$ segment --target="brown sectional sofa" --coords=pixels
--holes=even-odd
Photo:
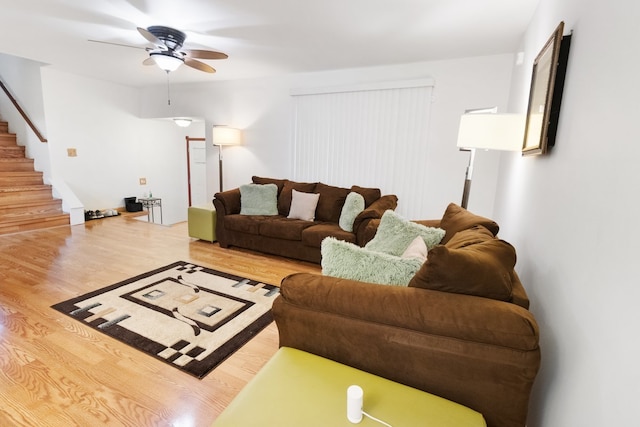
[[[539,330],[533,315],[528,311],[529,299],[515,271],[515,248],[496,237],[498,225],[492,220],[475,215],[451,203],[442,219],[417,222],[446,229],[442,243],[429,252],[426,261],[407,287],[388,286],[307,273],[294,274],[282,280],[280,296],[274,301],[273,312],[280,336],[280,345],[300,349],[452,400],[482,413],[489,427],[525,426],[531,389],[540,365]]]
[[[213,201],[217,214],[216,235],[220,246],[224,248],[234,246],[316,263],[321,261],[320,247],[323,239],[330,236],[362,246],[375,235],[375,222],[370,225],[373,220],[379,219],[386,210],[397,208],[397,197],[393,195],[381,196],[380,189],[358,187],[342,188],[319,183],[304,183],[281,179],[266,178],[254,176],[251,181],[255,184],[274,184],[278,187],[277,198],[278,215],[241,215],[241,194],[239,188],[215,194]],[[314,221],[287,218],[291,204],[293,189],[301,192],[320,194]],[[353,232],[344,231],[338,223],[343,205],[348,194],[353,191],[361,194],[365,201],[365,209],[356,218],[353,225]]]

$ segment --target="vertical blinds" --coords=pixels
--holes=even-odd
[[[320,181],[328,184],[347,187],[355,185],[380,188],[383,194],[396,194],[399,199],[397,212],[409,219],[416,219],[427,209],[424,205],[427,201],[424,192],[426,177],[425,165],[428,154],[428,130],[433,80],[424,79],[361,87],[291,92],[294,98],[293,161],[293,180],[313,182]]]

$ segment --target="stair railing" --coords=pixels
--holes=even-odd
[[[18,111],[29,126],[41,142],[45,143],[49,141],[42,135],[24,111],[20,106],[15,98],[13,97],[8,89],[2,81],[0,81],[0,86]]]

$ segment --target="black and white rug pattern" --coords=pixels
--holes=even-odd
[[[55,309],[127,344],[198,378],[202,378],[274,320],[271,314],[272,303],[279,291],[278,287],[178,260],[172,264],[52,306]]]

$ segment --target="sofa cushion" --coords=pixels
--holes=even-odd
[[[288,180],[286,179],[279,179],[264,177],[252,176],[252,182],[256,184],[274,184],[277,186],[278,190],[278,195],[280,194],[285,184]]]
[[[428,249],[430,249],[440,242],[445,233],[443,229],[426,227],[411,221],[406,220],[392,210],[387,210],[383,215],[374,238],[365,245],[366,248],[373,251],[382,252],[392,255],[399,256],[403,253],[415,237],[420,236],[423,238]]]
[[[464,230],[472,227],[476,225],[481,225],[490,231],[491,231],[494,236],[498,234],[499,228],[498,224],[493,220],[474,214],[463,208],[453,203],[450,203],[447,208],[441,220],[440,227],[444,229],[446,233],[441,243],[444,244],[450,240],[458,231]]]
[[[240,214],[245,215],[278,215],[277,202],[277,186],[274,184],[247,184],[239,187],[241,196],[241,209]]]
[[[259,229],[259,234],[263,236],[277,238],[285,240],[300,241],[302,237],[303,230],[313,225],[313,222],[296,219],[277,217],[270,221],[261,221]]]
[[[316,185],[316,183],[301,183],[287,180],[284,184],[281,192],[278,198],[278,210],[280,215],[287,216],[290,210],[292,197],[292,190],[294,189],[300,192],[313,193]]]
[[[308,193],[300,192],[294,189],[292,191],[292,199],[289,213],[287,218],[296,219],[300,219],[306,221],[313,221],[315,217],[318,200],[320,195],[316,193]]]
[[[229,230],[243,233],[259,235],[260,233],[260,224],[266,221],[272,220],[277,217],[271,216],[252,216],[236,214],[226,215],[224,220],[225,228]]]
[[[422,261],[415,259],[406,259],[380,252],[372,251],[347,242],[328,237],[322,241],[321,249],[322,257],[322,271],[324,275],[372,283],[402,286],[406,286],[420,268]]]
[[[327,223],[317,223],[305,229],[302,233],[302,242],[307,246],[320,248],[323,240],[327,237],[334,237],[341,240],[353,243],[356,243],[356,238],[355,234],[342,230],[337,224]]]
[[[365,202],[365,208],[370,206],[370,205],[381,197],[381,190],[377,188],[369,188],[361,187],[353,185],[350,190],[357,193],[361,194],[364,198]]]
[[[355,219],[365,208],[365,201],[362,195],[356,192],[350,192],[347,196],[341,211],[340,217],[338,222],[341,229],[345,231],[352,232]]]
[[[321,183],[317,183],[314,192],[319,194],[320,196],[315,216],[316,220],[325,222],[338,223],[341,215],[342,208],[350,191],[349,189],[332,186]]]
[[[498,300],[507,301],[511,300],[513,271],[516,261],[516,253],[514,248],[508,243],[492,236],[486,237],[487,231],[475,229],[459,231],[453,245],[439,245],[429,251],[426,261],[411,281],[409,286],[455,293],[479,296]],[[469,243],[475,239],[477,243]]]

